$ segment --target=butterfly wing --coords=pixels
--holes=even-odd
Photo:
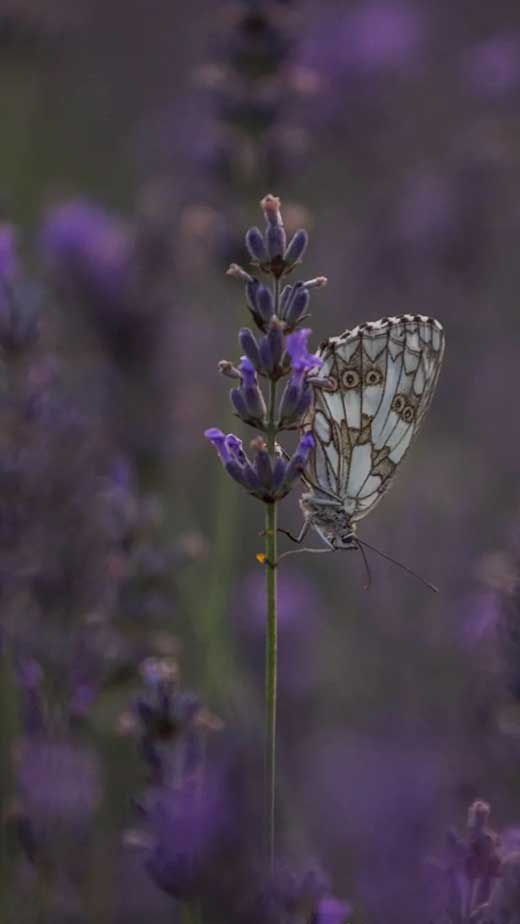
[[[434,392],[444,352],[444,335],[440,322],[423,316],[406,315],[399,318],[387,318],[361,325],[323,344],[319,354],[324,363],[317,377],[329,380],[327,389],[315,386],[313,408],[303,427],[312,430],[316,443],[307,471],[315,490],[340,498],[352,521],[359,520],[371,511],[387,490],[398,467],[419,429]]]

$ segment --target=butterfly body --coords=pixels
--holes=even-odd
[[[303,495],[300,501],[300,505],[305,519],[305,529],[312,526],[318,533],[325,543],[332,549],[356,549],[355,526],[345,509],[341,499],[321,497],[316,492],[310,492]]]
[[[356,548],[355,524],[374,508],[388,488],[420,427],[434,392],[444,352],[444,333],[439,321],[420,315],[405,315],[363,324],[323,343],[318,351],[323,364],[313,379],[314,395],[313,406],[302,424],[304,430],[313,432],[315,444],[305,474],[305,479],[312,490],[300,499],[306,525],[314,527],[331,548]]]

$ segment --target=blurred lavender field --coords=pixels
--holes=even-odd
[[[121,0],[1,0],[0,5],[0,641],[0,924],[161,924],[178,920],[186,924],[464,924],[477,906],[488,905],[473,921],[506,924],[520,922],[520,512],[518,380],[520,342],[520,13],[510,2],[441,4],[430,0],[257,0],[128,3]],[[447,352],[436,395],[421,434],[391,492],[362,526],[362,536],[441,587],[437,595],[374,555],[369,592],[359,555],[296,556],[280,566],[278,866],[267,888],[260,872],[264,606],[260,508],[225,477],[202,434],[217,421],[249,438],[228,408],[229,383],[215,375],[219,359],[238,360],[237,328],[248,322],[242,295],[224,273],[230,261],[248,263],[242,232],[258,220],[258,202],[268,191],[282,197],[287,230],[310,229],[304,278],[327,275],[329,285],[312,302],[313,345],[363,321],[407,313],[431,315],[446,327]],[[281,505],[281,525],[299,530],[298,491]],[[466,844],[446,831],[464,832],[471,804]]]

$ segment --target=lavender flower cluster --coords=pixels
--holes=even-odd
[[[144,691],[135,704],[140,750],[148,770],[148,785],[138,804],[142,820],[141,826],[127,834],[127,840],[144,853],[146,867],[155,884],[165,893],[182,902],[197,902],[202,910],[202,919],[243,924],[290,924],[311,920],[316,924],[343,924],[348,910],[347,904],[333,897],[328,879],[315,863],[297,871],[286,862],[280,862],[273,873],[266,872],[262,858],[261,820],[258,795],[261,784],[261,773],[254,741],[247,741],[225,729],[220,718],[209,712],[197,697],[180,691],[175,663],[164,659],[149,659],[143,666]]]
[[[241,440],[233,433],[226,434],[216,427],[205,430],[205,435],[215,447],[228,474],[251,494],[264,502],[272,503],[286,496],[303,472],[314,445],[312,434],[304,434],[292,456],[286,458],[281,447],[276,442],[273,455],[269,451],[268,441],[284,430],[293,430],[299,427],[312,402],[312,374],[321,367],[321,359],[309,352],[307,344],[311,330],[299,327],[307,317],[311,289],[327,284],[324,276],[282,287],[281,281],[301,262],[308,240],[305,230],[298,230],[287,244],[280,208],[280,199],[268,194],[261,202],[266,220],[265,234],[255,227],[246,233],[246,243],[253,265],[272,278],[271,289],[235,263],[230,266],[228,274],[244,282],[247,307],[260,334],[256,336],[250,328],[242,328],[239,333],[239,341],[243,354],[238,365],[224,360],[219,365],[220,372],[237,382],[230,392],[230,400],[235,413],[243,422],[263,432],[250,444],[255,454],[252,461],[246,453]],[[282,379],[288,379],[278,402],[274,403],[272,385]],[[268,382],[271,388],[267,402],[260,381]]]

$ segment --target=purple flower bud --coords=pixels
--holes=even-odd
[[[273,475],[271,461],[265,445],[258,448],[255,461],[255,470],[259,479],[264,487],[269,490],[272,490],[272,473]]]
[[[279,489],[284,480],[287,467],[287,463],[282,456],[278,456],[274,463],[272,471],[272,487],[273,493],[276,493]]]
[[[248,490],[260,497],[263,498],[265,494],[260,479],[249,462],[243,470],[243,475],[244,483]]]
[[[305,368],[295,368],[283,392],[279,407],[279,426],[285,427],[298,422],[298,420],[295,415],[304,394],[305,382]]]
[[[246,465],[248,460],[243,448],[242,441],[234,434],[228,434],[226,438],[226,446],[232,456],[237,460],[240,465]]]
[[[224,434],[219,428],[211,428],[205,431],[205,436],[213,443],[228,474],[240,485],[260,499],[271,499],[272,495],[270,484],[266,487],[262,482],[243,449],[242,442],[235,434]],[[260,463],[263,472],[265,460]]]
[[[279,198],[272,195],[273,194],[267,194],[262,200],[260,204],[264,212],[264,215],[268,225],[272,226],[281,225],[282,222],[280,210],[281,206],[281,202]]]
[[[269,259],[264,238],[261,232],[256,226],[247,231],[246,236],[246,246],[253,260],[261,264],[267,263]]]
[[[307,463],[310,453],[315,446],[314,438],[310,432],[304,435],[289,462],[287,468],[283,485],[288,490],[292,484],[303,472]]]
[[[274,368],[274,364],[269,341],[267,336],[263,336],[260,342],[259,350],[262,366],[265,371],[271,373]]]
[[[274,305],[271,291],[266,287],[260,284],[259,284],[256,296],[256,307],[261,318],[264,323],[267,324],[274,313]]]
[[[225,463],[225,468],[228,474],[238,483],[243,487],[246,487],[249,491],[249,486],[245,474],[245,469],[235,459],[231,459]]]
[[[226,445],[226,436],[223,431],[217,428],[210,428],[204,431],[204,436],[213,444],[223,463],[225,464],[230,457],[229,451]]]
[[[258,290],[260,285],[257,279],[250,277],[249,281],[246,284],[245,290],[246,292],[246,298],[248,306],[253,313],[257,313],[257,296]]]
[[[241,388],[232,388],[229,394],[229,397],[232,405],[239,417],[246,421],[249,417],[248,408]]]
[[[307,349],[307,341],[311,331],[310,329],[302,329],[289,335],[286,340],[287,346],[287,350],[291,358],[293,369],[302,368],[307,371],[321,367],[323,364],[322,360],[317,356],[309,353]]]
[[[247,412],[247,418],[259,421],[263,421],[266,411],[265,402],[262,393],[259,388],[256,372],[250,360],[245,355],[241,360],[239,368],[242,376],[242,383],[241,392],[246,404]]]
[[[250,329],[246,328],[242,328],[239,333],[239,340],[241,348],[256,370],[259,372],[262,365],[260,355],[258,342]]]
[[[261,340],[259,349],[262,365],[266,372],[273,373],[279,368],[285,351],[285,340],[282,325],[274,316],[271,321],[267,335]]]
[[[256,323],[260,329],[264,330],[273,314],[274,310],[273,298],[270,290],[255,279],[251,279],[246,286],[246,293],[247,303],[250,310]]]
[[[242,356],[239,366],[239,369],[244,387],[253,387],[257,385],[257,378],[256,371],[252,363],[247,356]]]
[[[302,319],[306,313],[310,298],[309,293],[301,283],[293,288],[292,296],[288,301],[285,314],[284,319],[289,327],[295,327]]]
[[[284,260],[288,265],[292,265],[300,261],[308,245],[308,236],[306,231],[300,228],[294,235],[290,241],[284,254]]]
[[[280,318],[285,319],[285,312],[291,298],[293,290],[293,287],[290,285],[285,285],[281,293],[279,308],[279,314]]]
[[[266,232],[267,246],[268,253],[271,260],[278,258],[282,258],[286,247],[286,236],[285,231],[282,225],[269,225]]]
[[[267,337],[269,344],[274,367],[275,368],[280,364],[285,351],[285,339],[282,325],[278,319],[274,317],[271,321]]]

